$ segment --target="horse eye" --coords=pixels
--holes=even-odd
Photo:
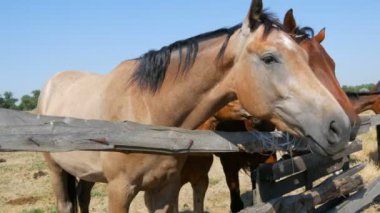
[[[278,59],[274,56],[272,55],[266,55],[261,58],[261,59],[264,63],[268,65],[276,63],[279,63]]]

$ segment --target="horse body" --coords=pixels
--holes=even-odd
[[[186,128],[195,128],[199,123],[199,116],[208,118],[208,107],[214,107],[211,101],[218,100],[222,97],[228,101],[225,94],[217,92],[215,97],[212,93],[220,88],[213,88],[213,85],[197,85],[197,81],[187,82],[192,76],[205,78],[209,78],[205,72],[194,72],[187,75],[186,81],[179,83],[182,79],[176,79],[177,85],[184,85],[188,84],[187,89],[171,87],[164,85],[158,94],[141,96],[141,91],[129,84],[128,80],[135,66],[135,62],[129,61],[118,66],[111,74],[103,76],[85,73],[73,72],[64,72],[57,75],[48,82],[39,102],[38,113],[47,115],[66,116],[88,119],[97,119],[117,121],[127,120],[171,126],[180,126]],[[156,191],[175,179],[185,160],[184,156],[174,156],[124,153],[92,152],[69,152],[67,153],[53,153],[47,154],[46,159],[51,163],[50,167],[59,167],[70,174],[86,181],[93,182],[117,182],[121,172],[129,175],[121,181],[126,182],[131,179],[129,185],[133,192],[126,201],[130,201],[139,190],[151,191],[158,198],[147,198],[151,203],[152,208],[164,208],[158,204],[160,199],[164,201],[165,194],[158,196]],[[199,90],[209,90],[211,94],[197,95]],[[205,103],[207,109],[198,110],[199,102]],[[181,101],[181,97],[189,90],[194,93],[187,94],[186,100]],[[207,81],[215,84],[219,80],[216,75],[210,75],[215,81]],[[196,111],[195,120],[191,115],[190,111]],[[117,207],[118,203],[110,203],[110,207]],[[155,104],[153,103],[168,103],[174,104]],[[120,184],[114,184],[116,189]],[[119,164],[113,162],[124,162]],[[188,113],[190,116],[185,117]]]
[[[135,121],[140,123],[182,127],[194,129],[224,105],[237,98],[248,113],[257,118],[270,121],[280,129],[300,135],[308,136],[317,142],[310,144],[316,152],[326,155],[333,154],[344,149],[350,130],[349,118],[330,93],[313,75],[307,62],[307,55],[287,34],[279,29],[262,11],[261,1],[254,0],[244,24],[232,30],[206,34],[194,38],[196,45],[190,39],[191,46],[164,48],[157,52],[150,52],[138,60],[125,61],[109,74],[101,75],[73,72],[64,72],[49,80],[41,94],[36,112],[44,115],[67,116],[89,119],[98,119],[114,121]],[[176,190],[180,184],[180,173],[187,156],[175,156],[121,152],[92,152],[86,156],[81,152],[69,152],[67,153],[49,153],[45,154],[51,173],[54,190],[58,198],[58,211],[63,212],[75,212],[75,199],[69,194],[74,176],[81,177],[88,182],[103,181],[108,183],[109,212],[127,212],[132,200],[139,191],[144,190],[146,203],[149,211],[177,211],[177,195]],[[185,73],[177,72],[184,65],[189,70]],[[185,60],[182,52],[187,52]]]

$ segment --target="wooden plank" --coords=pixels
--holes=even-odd
[[[380,115],[372,115],[371,118],[371,126],[376,126],[380,125]]]
[[[291,149],[299,151],[305,151],[309,149],[307,142],[308,138],[294,138],[278,132],[262,133],[256,131],[246,132],[220,132],[189,130],[168,127],[144,125],[132,122],[112,122],[58,117],[40,116],[12,110],[0,109],[0,151],[62,151],[85,150],[110,150],[176,154],[187,153],[199,154],[204,153],[236,152],[243,151],[249,152],[282,151],[286,151]]]
[[[371,116],[360,116],[361,124],[357,134],[359,135],[367,133],[370,129],[371,125],[372,125]]]
[[[362,141],[358,138],[354,140],[356,141],[349,142],[348,146],[347,146],[343,152],[338,153],[331,157],[331,158],[335,160],[338,159],[345,157],[351,154],[362,150]]]
[[[313,189],[300,194],[276,198],[261,206],[250,207],[245,209],[240,212],[243,213],[263,213],[286,212],[308,212],[314,209],[315,206],[326,202],[342,195],[342,194],[346,194],[351,193],[360,189],[363,187],[363,179],[358,175],[356,173],[363,169],[365,165],[357,165],[348,171],[336,176],[330,177],[317,187]]]
[[[380,125],[380,115],[372,115],[370,116],[360,116],[361,121],[361,125],[358,131],[358,135],[366,133],[369,131],[370,127],[375,127],[379,125]]]
[[[380,179],[379,177],[375,179],[375,180],[368,184],[360,190],[348,198],[341,204],[333,208],[328,211],[329,213],[333,213],[337,212],[339,213],[352,212],[357,212],[366,206],[373,202],[373,201],[376,197],[380,195]]]
[[[336,206],[340,205],[341,203],[345,201],[345,197],[346,198],[349,196],[344,197],[342,196],[327,202],[320,206],[312,212],[317,213],[324,213],[328,212],[328,211]]]
[[[319,156],[314,154],[308,154],[294,157],[294,158],[278,162],[272,165],[264,164],[260,165],[256,172],[256,189],[254,190],[255,198],[255,203],[258,204],[265,202],[294,190],[305,186],[305,189],[308,190],[312,188],[312,183],[319,178],[340,170],[348,163],[348,155],[362,149],[361,142],[358,140],[350,144],[350,145],[345,151],[336,156],[341,158],[336,160]]]
[[[258,194],[257,198],[256,203],[266,202],[270,200],[283,195],[289,192],[302,187],[306,186],[306,184],[314,182],[322,177],[332,173],[341,169],[348,160],[346,156],[346,158],[338,160],[325,162],[318,164],[314,165],[315,167],[309,169],[302,172],[296,173],[283,179],[276,181],[277,179],[270,180],[265,177],[265,169],[264,171],[259,167],[257,176],[261,176],[261,178],[256,180],[256,194]],[[268,168],[265,164],[261,167]],[[308,171],[312,171],[313,172],[305,173]],[[260,173],[264,173],[264,175]],[[280,177],[279,179],[284,177]],[[308,187],[310,188],[310,184]]]
[[[256,189],[254,190],[255,198],[254,203],[258,205],[285,194],[296,189],[303,187],[307,190],[310,190],[314,181],[319,179],[324,176],[340,170],[348,163],[348,155],[362,149],[361,141],[358,140],[351,143],[345,151],[331,158],[322,157],[311,153],[306,155],[298,156],[288,160],[281,161],[271,165],[263,164],[257,169],[256,176]],[[342,157],[339,159],[335,158]]]
[[[38,116],[23,112],[0,109],[0,151],[55,151],[92,150],[139,151],[137,152],[162,153],[176,154],[185,153],[199,153],[236,152],[243,150],[250,152],[258,152],[280,150],[286,150],[295,145],[288,142],[293,137],[284,135],[278,132],[266,133],[261,133],[256,131],[248,132],[228,132],[189,130],[177,128],[157,126],[144,125],[132,122],[126,122],[122,123],[91,120],[85,120],[70,118]],[[308,150],[307,141],[299,139],[293,139],[299,142],[295,148],[301,150]]]
[[[324,165],[329,166],[327,165],[333,166],[332,160],[338,160],[344,158],[348,155],[361,150],[362,149],[361,140],[357,140],[350,143],[350,145],[346,148],[344,152],[338,154],[330,158],[323,157],[319,155],[315,154],[308,154],[297,156],[287,160],[280,161],[274,164],[268,165],[270,164],[265,164],[260,167],[261,173],[260,179],[268,181],[273,181],[290,175],[308,170],[313,170],[317,167],[320,167]],[[335,170],[332,167],[331,170]]]

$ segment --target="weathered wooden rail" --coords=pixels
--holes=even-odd
[[[132,122],[113,122],[44,116],[38,116],[23,112],[0,109],[0,151],[51,151],[55,152],[62,151],[84,150],[125,151],[175,154],[188,153],[203,153],[236,152],[244,150],[251,152],[257,152],[294,149],[299,150],[308,150],[306,139],[297,139],[279,132],[261,133],[256,131],[248,132],[232,132],[202,131],[156,126],[144,125]],[[295,143],[288,143],[292,141]]]
[[[185,153],[209,153],[246,151],[250,152],[279,151],[295,150],[300,151],[308,151],[307,138],[297,138],[277,132],[266,133],[254,131],[246,132],[231,132],[209,131],[190,130],[168,127],[145,125],[132,122],[113,122],[93,120],[86,120],[70,118],[34,115],[29,113],[3,109],[0,109],[0,151],[54,151],[93,150],[131,151],[144,152],[176,154]],[[359,131],[366,133],[371,125],[380,124],[380,117],[363,117],[363,123]]]

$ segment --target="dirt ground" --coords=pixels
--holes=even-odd
[[[46,166],[40,153],[28,153],[20,152],[18,153],[0,153],[0,212],[15,213],[50,213],[57,212],[55,206],[55,199],[50,184],[48,171]],[[229,212],[229,193],[225,183],[223,171],[218,158],[215,157],[211,172],[209,173],[210,179],[209,188],[206,195],[205,210],[209,212],[216,212],[218,213]],[[353,156],[353,163],[359,161],[367,163],[367,166],[361,173],[367,182],[380,175],[380,169],[375,164],[378,158],[376,152],[377,147],[375,142],[376,134],[373,128],[371,132],[360,137],[365,141],[363,150]],[[105,188],[105,184],[97,184],[92,193],[91,208],[91,212],[106,212],[107,206],[107,202]],[[187,184],[182,189],[180,195],[180,212],[191,212],[192,208],[192,188]],[[249,176],[242,172],[240,174],[242,196],[246,205],[249,205],[251,196],[251,186]],[[131,208],[131,212],[148,212],[145,207],[142,193],[140,193],[134,201]],[[380,198],[379,201],[374,203],[363,211],[366,212],[380,212]]]

